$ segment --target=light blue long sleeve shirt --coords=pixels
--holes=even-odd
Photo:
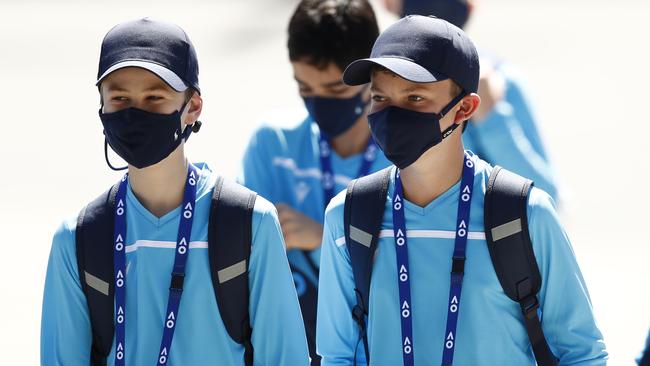
[[[322,224],[324,218],[324,212],[326,205],[321,180],[321,172],[319,142],[320,134],[318,125],[308,117],[297,125],[286,127],[277,127],[282,123],[267,123],[258,129],[251,139],[243,160],[243,175],[240,179],[244,185],[260,194],[275,204],[284,203]],[[345,189],[349,182],[356,178],[363,159],[363,153],[343,158],[332,149],[331,163],[335,178],[335,192]],[[317,286],[317,275],[306,261],[302,251],[290,250],[287,254],[291,264],[308,276],[307,280]],[[369,172],[374,172],[391,165],[379,148],[376,159]],[[318,266],[320,259],[320,248],[310,252],[311,259]],[[297,279],[298,283],[304,279]]]
[[[507,297],[499,283],[490,258],[485,238],[483,219],[483,201],[491,167],[474,155],[473,159],[476,166],[464,278],[456,339],[454,364],[459,366],[480,365],[536,365],[518,304]],[[551,350],[560,360],[560,365],[605,365],[607,354],[601,333],[596,325],[588,292],[568,238],[558,219],[551,198],[541,190],[534,188],[530,195],[528,205],[529,230],[543,283],[539,295],[543,329]],[[444,341],[460,182],[423,208],[405,200],[405,212],[408,242],[408,258],[410,266],[414,358],[416,365],[440,365]],[[345,195],[343,191],[333,199],[327,209],[322,249],[317,328],[317,345],[323,366],[352,365],[356,353],[358,365],[365,365],[363,342],[359,342],[359,330],[351,315],[351,310],[356,303],[355,288],[350,259],[344,236],[343,217]],[[371,280],[368,325],[368,337],[372,366],[402,365],[400,309],[391,204],[395,179],[391,179]]]
[[[180,206],[159,218],[150,213],[135,197],[129,184],[127,195],[126,347],[126,365],[154,365],[157,360],[163,329],[180,216]],[[308,365],[308,353],[302,320],[275,209],[266,199],[258,197],[254,208],[252,246],[249,268],[250,314],[255,365]],[[243,365],[244,348],[230,338],[221,319],[212,284],[207,247],[208,220],[212,193],[216,177],[207,167],[203,165],[197,187],[197,199],[182,299],[168,365]],[[48,366],[63,365],[67,366],[88,365],[92,340],[88,309],[79,279],[75,245],[76,216],[64,222],[54,236],[48,267],[44,293],[41,336],[41,363]],[[114,346],[107,363],[114,365]]]

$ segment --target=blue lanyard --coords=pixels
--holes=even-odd
[[[443,353],[442,366],[452,365],[455,344],[458,315],[464,267],[472,193],[474,177],[474,164],[469,155],[465,153],[463,169],[460,188],[455,245],[453,257],[448,312]],[[395,190],[393,200],[393,219],[397,266],[402,341],[403,362],[405,366],[414,366],[413,350],[412,315],[407,235],[404,208],[403,188],[399,169],[396,169],[395,182]]]
[[[324,192],[325,206],[335,196],[335,179],[331,164],[331,147],[325,135],[321,132],[319,141],[321,170],[322,172],[321,181]],[[376,159],[377,155],[377,146],[373,138],[370,136],[367,146],[363,155],[363,159],[356,178],[368,175],[372,166]]]
[[[178,316],[178,312],[182,293],[185,270],[193,220],[196,195],[197,173],[196,169],[190,164],[186,181],[183,202],[181,207],[182,213],[179,226],[173,270],[162,340],[157,362],[159,366],[167,364],[174,332]],[[126,304],[125,300],[126,282],[126,254],[125,250],[126,226],[126,193],[128,178],[127,173],[120,183],[116,199],[115,218],[115,233],[114,262],[116,311],[115,315],[116,327],[116,339],[115,366],[125,366],[125,326]]]

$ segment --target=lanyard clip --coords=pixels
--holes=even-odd
[[[464,269],[466,258],[464,257],[456,257],[455,255],[452,259],[452,274],[460,274],[460,275],[464,274]]]
[[[183,291],[184,280],[185,274],[183,273],[179,273],[173,272],[170,287],[170,291],[174,291],[181,292]]]

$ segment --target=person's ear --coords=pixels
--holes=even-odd
[[[474,0],[467,0],[468,14],[470,15],[467,17],[471,16],[476,6],[476,1]]]
[[[195,91],[190,99],[187,104],[188,104],[187,109],[183,123],[187,125],[192,125],[198,120],[202,110],[202,103],[203,105],[202,99],[199,93]]]
[[[455,115],[454,122],[459,124],[470,119],[476,112],[481,102],[479,95],[475,93],[471,93],[463,98],[459,104],[459,108]]]

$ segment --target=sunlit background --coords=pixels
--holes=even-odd
[[[52,235],[62,219],[76,214],[81,207],[117,180],[120,174],[110,171],[104,161],[98,97],[95,81],[101,37],[116,23],[143,16],[159,17],[181,25],[189,34],[199,54],[201,85],[204,99],[203,130],[189,141],[188,150],[193,161],[207,161],[213,169],[228,176],[236,176],[242,152],[252,131],[262,120],[287,113],[304,114],[286,53],[286,26],[296,0],[180,1],[90,1],[0,1],[0,120],[2,124],[0,155],[0,365],[33,365],[39,363],[40,321],[43,284]],[[650,163],[647,142],[650,130],[647,110],[650,80],[650,0],[589,1],[585,0],[481,0],[467,29],[477,44],[516,65],[528,82],[548,149],[563,184],[565,196],[562,214],[591,294],[595,311],[611,356],[610,365],[632,365],[650,326],[650,223],[648,190]],[[374,1],[383,28],[396,20]]]

